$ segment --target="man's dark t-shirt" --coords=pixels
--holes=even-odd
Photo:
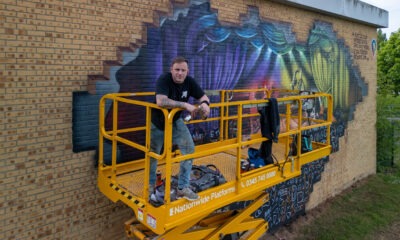
[[[173,100],[178,101],[184,102],[188,102],[189,97],[193,97],[197,99],[201,98],[204,94],[204,92],[201,88],[193,78],[189,76],[187,76],[182,84],[177,84],[173,81],[171,72],[161,75],[157,81],[156,88],[156,95],[159,94],[164,95]],[[152,123],[158,128],[162,130],[164,129],[164,116],[161,110],[156,109],[152,109]],[[181,116],[181,110],[174,115],[174,122]]]

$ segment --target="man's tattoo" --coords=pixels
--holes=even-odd
[[[162,99],[162,107],[167,108],[184,108],[184,104],[185,104],[184,102],[176,101],[166,98]]]

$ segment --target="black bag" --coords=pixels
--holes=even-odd
[[[210,164],[208,165],[193,165],[191,174],[190,185],[191,189],[195,192],[200,192],[202,191],[221,184],[226,183],[226,180],[215,165]]]
[[[193,165],[191,171],[190,188],[196,193],[227,182],[224,176],[223,176],[215,165],[210,164],[208,165]],[[154,193],[150,197],[150,203],[155,206],[160,206],[164,204],[165,184],[166,181],[164,177],[161,185],[157,186]],[[178,176],[172,176],[171,181],[171,201],[175,201],[177,198]]]

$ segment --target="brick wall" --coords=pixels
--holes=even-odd
[[[145,44],[147,27],[158,26],[159,15],[172,15],[171,1],[161,0],[134,1],[116,0],[28,1],[2,0],[0,4],[0,142],[1,182],[0,205],[0,239],[124,239],[123,222],[132,215],[132,211],[119,203],[112,203],[98,191],[94,163],[94,150],[77,153],[72,152],[72,102],[73,92],[91,90],[91,85],[98,80],[96,76],[105,76],[110,64],[118,63],[120,50],[126,48],[134,49]],[[329,197],[335,195],[359,179],[375,172],[375,110],[376,60],[372,58],[368,60],[356,60],[355,64],[368,86],[368,94],[357,107],[354,119],[349,124],[345,136],[340,141],[340,151],[332,155],[320,182],[316,186],[308,207],[314,207]],[[243,15],[247,13],[249,5],[258,7],[262,18],[292,23],[292,30],[296,33],[297,41],[305,42],[314,20],[320,20],[332,23],[337,35],[344,39],[346,46],[354,46],[353,32],[363,33],[370,38],[376,38],[374,28],[266,1],[223,0],[210,2],[221,23],[228,25],[237,25]],[[185,4],[186,0],[172,2]]]

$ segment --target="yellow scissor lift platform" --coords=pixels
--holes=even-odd
[[[331,151],[330,138],[330,126],[332,122],[332,98],[330,94],[273,89],[246,89],[242,90],[229,90],[207,91],[207,96],[218,95],[220,102],[213,102],[210,106],[213,115],[205,120],[193,120],[189,122],[192,126],[203,123],[218,125],[219,136],[211,142],[197,145],[193,154],[181,155],[178,150],[173,152],[172,139],[172,117],[181,109],[165,110],[153,103],[154,92],[106,94],[101,100],[99,117],[100,121],[98,183],[100,189],[112,202],[121,201],[133,209],[135,217],[125,223],[127,236],[142,239],[150,239],[154,237],[161,239],[220,239],[232,233],[241,233],[241,239],[257,239],[268,230],[268,223],[263,219],[251,217],[252,213],[268,201],[268,195],[265,190],[280,183],[299,176],[303,165],[329,155]],[[200,200],[190,201],[184,199],[170,201],[171,176],[179,174],[179,162],[190,158],[194,159],[193,165],[215,164],[228,182],[198,193]],[[273,154],[276,159],[276,163],[241,173],[241,159],[247,159],[247,147],[258,147],[266,138],[259,133],[250,134],[259,129],[259,114],[257,109],[269,104],[270,97],[277,98],[281,121],[281,130],[278,143],[273,143]],[[158,158],[158,167],[165,179],[165,193],[164,204],[157,207],[150,204],[148,195],[150,157]],[[163,153],[158,154],[150,151],[151,108],[161,109],[165,117],[165,133]],[[297,147],[301,145],[301,137],[304,131],[315,128],[325,129],[327,138],[322,142],[312,142],[312,151],[301,153],[300,147],[296,148],[297,153],[291,153],[292,142],[296,141]],[[140,158],[118,164],[118,146],[134,149],[142,154]],[[125,112],[136,125],[122,126],[119,112],[128,107],[131,112]],[[230,211],[227,206],[239,201],[253,201],[245,209]],[[112,145],[108,155],[105,150],[105,143]],[[109,158],[111,163],[105,165],[105,158]],[[306,102],[313,104],[314,109],[310,109]],[[318,105],[318,114],[315,110]]]

